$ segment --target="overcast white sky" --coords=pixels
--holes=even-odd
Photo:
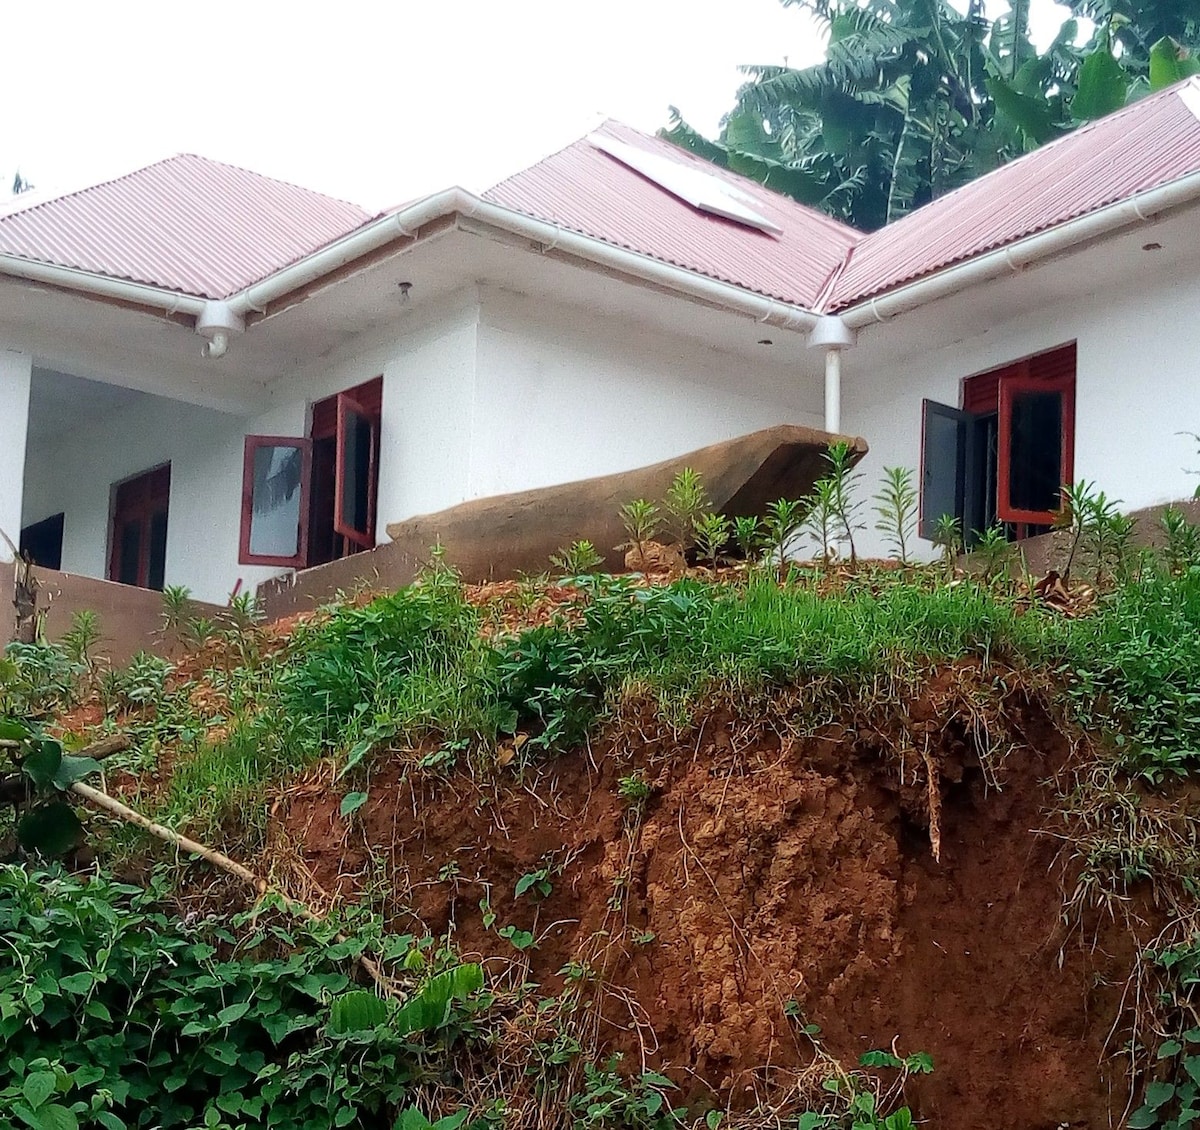
[[[704,131],[714,131],[741,81],[739,63],[810,63],[822,57],[822,33],[804,13],[774,0],[417,0],[370,3],[360,0],[207,0],[202,5],[134,0],[15,0],[5,5],[4,108],[0,123],[0,197],[17,167],[40,189],[58,190],[81,185],[177,151],[198,152],[373,206],[384,207],[457,183],[477,190],[585,133],[601,116],[613,116],[650,132],[665,124],[670,104]],[[1041,0],[1038,40],[1047,40],[1060,21],[1048,0]]]

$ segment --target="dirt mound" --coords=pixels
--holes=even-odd
[[[636,1052],[677,1080],[687,1098],[749,1109],[803,1080],[816,1052],[805,1026],[819,1025],[821,1048],[851,1066],[871,1048],[929,1052],[935,1073],[910,1080],[905,1097],[917,1116],[940,1128],[999,1126],[1032,1130],[1107,1126],[1126,1095],[1121,1065],[1106,1049],[1135,945],[1122,928],[1101,923],[1068,934],[1063,925],[1063,872],[1054,838],[1040,834],[1069,748],[1042,712],[1010,691],[985,727],[967,711],[931,709],[980,671],[944,671],[901,719],[872,718],[858,708],[814,732],[803,731],[797,690],[746,725],[729,712],[680,737],[649,718],[629,720],[594,749],[548,763],[536,782],[483,783],[463,772],[441,782],[406,770],[412,759],[380,759],[365,787],[370,798],[349,822],[338,815],[342,792],[327,771],[279,797],[275,849],[320,889],[345,894],[384,890],[389,917],[398,928],[451,932],[464,952],[529,962],[529,976],[550,988],[583,966],[596,975],[602,1047]],[[926,767],[937,768],[932,830]],[[931,850],[931,829],[940,840],[940,861]],[[522,930],[536,941],[519,951]]]

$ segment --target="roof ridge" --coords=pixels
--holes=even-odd
[[[180,153],[174,153],[135,166],[124,171],[84,184],[54,192],[50,195],[41,196],[26,203],[21,198],[27,194],[19,194],[10,204],[0,205],[0,222],[9,217],[29,212],[56,202],[69,199],[99,188],[125,180],[139,173],[188,155]],[[29,193],[36,196],[39,190],[35,187]]]
[[[499,180],[483,189],[479,195],[483,198],[536,167],[564,153],[574,146],[585,140],[592,134],[610,123],[615,122],[620,125],[625,125],[616,119],[606,117],[603,121],[572,137],[556,149],[539,157],[532,164],[513,171]]]
[[[21,215],[52,204],[84,195],[89,192],[122,182],[155,168],[186,160],[196,161],[212,166],[218,166],[238,172],[259,180],[263,180],[358,210],[368,220],[377,218],[384,213],[371,211],[358,203],[278,177],[258,172],[241,165],[192,152],[181,151],[139,164],[122,172],[25,202],[18,195],[11,205],[0,204],[0,223],[12,216]],[[31,193],[37,194],[36,187]]]
[[[185,158],[191,159],[237,171],[261,180],[265,180],[358,209],[370,218],[378,218],[383,212],[372,212],[360,203],[338,196],[280,177],[258,171],[236,163],[191,152],[180,152],[165,160]]]

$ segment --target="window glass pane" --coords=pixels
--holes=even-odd
[[[1009,456],[1009,504],[1012,509],[1036,512],[1050,512],[1059,509],[1062,481],[1062,393],[1055,390],[1022,390],[1014,391],[1011,408],[1011,442]]]
[[[297,445],[261,445],[254,449],[252,499],[250,521],[249,549],[251,554],[272,557],[293,557],[300,551],[301,481],[303,466],[303,450]]]
[[[118,536],[119,540],[118,566],[117,575],[114,579],[120,583],[130,585],[136,585],[140,582],[138,575],[141,553],[141,521],[136,519],[123,523],[120,527]]]
[[[345,413],[339,456],[341,463],[341,492],[340,505],[343,530],[356,532],[365,536],[371,529],[370,501],[371,487],[371,461],[373,441],[373,429],[370,419],[347,405]]]
[[[167,512],[163,510],[152,514],[150,519],[149,540],[149,551],[147,588],[160,591],[164,588],[167,530]]]

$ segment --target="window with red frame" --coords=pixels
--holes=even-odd
[[[308,437],[246,436],[240,556],[240,563],[305,568],[335,560],[375,545],[382,377],[314,403]]]
[[[1073,480],[1076,362],[1075,343],[964,380],[961,409],[927,400],[923,405],[920,531],[923,537],[931,536],[943,514],[958,518],[969,546],[985,530],[999,523],[1010,540],[1031,535],[1051,527],[1061,511],[1061,488]]]

